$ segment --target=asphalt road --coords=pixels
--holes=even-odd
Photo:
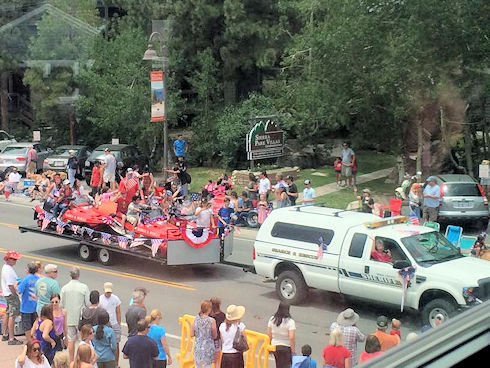
[[[103,283],[110,280],[114,285],[114,293],[122,299],[124,315],[132,290],[138,286],[146,286],[150,291],[145,303],[148,309],[158,308],[162,310],[164,318],[163,324],[167,331],[174,358],[179,344],[180,329],[177,318],[185,313],[196,314],[201,301],[217,295],[222,299],[223,309],[229,304],[245,305],[246,313],[243,321],[249,329],[266,332],[267,320],[275,311],[279,302],[275,292],[274,283],[264,283],[261,277],[250,273],[245,273],[241,268],[222,264],[166,267],[150,261],[119,256],[113,266],[104,267],[96,262],[86,263],[79,260],[77,253],[77,244],[66,240],[30,233],[20,234],[16,225],[34,225],[31,206],[13,203],[7,203],[0,199],[0,254],[14,248],[23,254],[23,258],[18,262],[16,269],[19,275],[23,275],[26,264],[31,260],[40,259],[44,264],[53,263],[59,265],[59,281],[61,285],[69,281],[68,271],[71,265],[78,265],[82,268],[81,278],[90,288],[102,291]],[[354,308],[361,318],[357,326],[366,334],[374,331],[376,317],[381,314],[402,320],[402,336],[406,336],[410,331],[418,331],[421,326],[420,317],[417,313],[406,311],[402,314],[397,308],[358,301],[347,301],[340,295],[316,290],[310,292],[308,300],[300,306],[291,306],[291,313],[297,324],[297,351],[304,344],[309,343],[313,349],[313,357],[321,363],[321,351],[328,343],[327,329],[341,311],[348,307]],[[254,231],[244,229],[240,234],[236,234],[234,240],[234,255],[228,260],[242,264],[253,264],[251,259]],[[122,368],[128,365],[124,362]]]

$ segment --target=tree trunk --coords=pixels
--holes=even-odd
[[[474,176],[473,164],[472,157],[472,151],[473,145],[470,128],[469,124],[465,121],[464,128],[464,143],[465,153],[466,165],[468,172],[469,176]],[[470,105],[466,105],[466,107],[465,112],[466,112],[469,106]]]
[[[416,173],[418,182],[421,182],[422,170],[422,158],[424,141],[423,140],[423,122],[421,117],[419,116],[417,124],[417,148],[416,169]]]
[[[0,99],[1,121],[1,129],[8,132],[9,127],[8,120],[8,72],[1,72],[0,77]]]
[[[69,116],[69,121],[70,139],[70,143],[71,145],[75,145],[75,125],[76,121],[75,116],[74,106],[72,106],[70,107]]]
[[[449,141],[450,136],[446,131],[446,127],[444,117],[444,111],[442,105],[440,108],[440,120],[441,134],[442,142],[444,147],[447,152],[447,154],[451,161],[454,166],[459,170],[462,170],[466,175],[467,171],[466,168],[460,165],[459,164],[453,156],[451,150],[451,145]]]

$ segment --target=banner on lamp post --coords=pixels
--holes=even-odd
[[[165,98],[166,98],[164,90],[163,71],[152,71],[150,76],[151,86],[152,101],[151,114],[151,122],[161,122],[165,121]]]

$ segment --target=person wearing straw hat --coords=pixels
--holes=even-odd
[[[238,328],[242,334],[246,327],[241,321],[246,311],[244,306],[229,305],[226,310],[225,321],[219,326],[219,330],[222,342],[222,354],[221,368],[243,368],[244,364],[243,353],[239,352],[233,348],[233,341]]]
[[[357,343],[365,341],[366,337],[358,328],[356,325],[359,319],[359,315],[355,313],[353,309],[349,308],[340,313],[337,318],[336,322],[333,322],[330,327],[330,332],[334,331],[337,328],[341,330],[343,334],[344,339],[343,345],[351,352],[352,356],[352,364],[354,367],[357,363]]]

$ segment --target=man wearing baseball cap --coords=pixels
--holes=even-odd
[[[14,325],[16,317],[20,315],[20,301],[16,286],[18,277],[13,267],[21,257],[20,253],[13,251],[8,251],[4,257],[5,264],[3,265],[1,273],[1,284],[3,296],[5,297],[7,304],[6,312],[3,318],[2,329],[3,336],[2,341],[8,341],[8,345],[22,345],[22,342],[14,338]]]
[[[400,337],[397,335],[391,335],[386,332],[388,325],[388,318],[385,316],[379,316],[376,321],[377,325],[377,330],[371,335],[375,335],[378,339],[380,343],[382,351],[385,351],[399,344],[400,342]]]
[[[303,192],[303,205],[308,206],[313,206],[315,203],[315,191],[311,186],[311,181],[307,178],[304,182],[305,189],[304,187]]]
[[[424,222],[430,221],[434,222],[437,221],[439,205],[440,205],[440,188],[437,184],[437,180],[435,176],[429,176],[426,181],[428,182],[423,191],[423,218]]]
[[[108,312],[110,320],[109,322],[115,333],[116,340],[117,344],[115,355],[116,367],[118,366],[119,358],[119,346],[121,339],[121,301],[119,297],[113,293],[113,284],[110,282],[106,282],[103,284],[104,294],[100,295],[99,302],[99,306],[103,308]]]

